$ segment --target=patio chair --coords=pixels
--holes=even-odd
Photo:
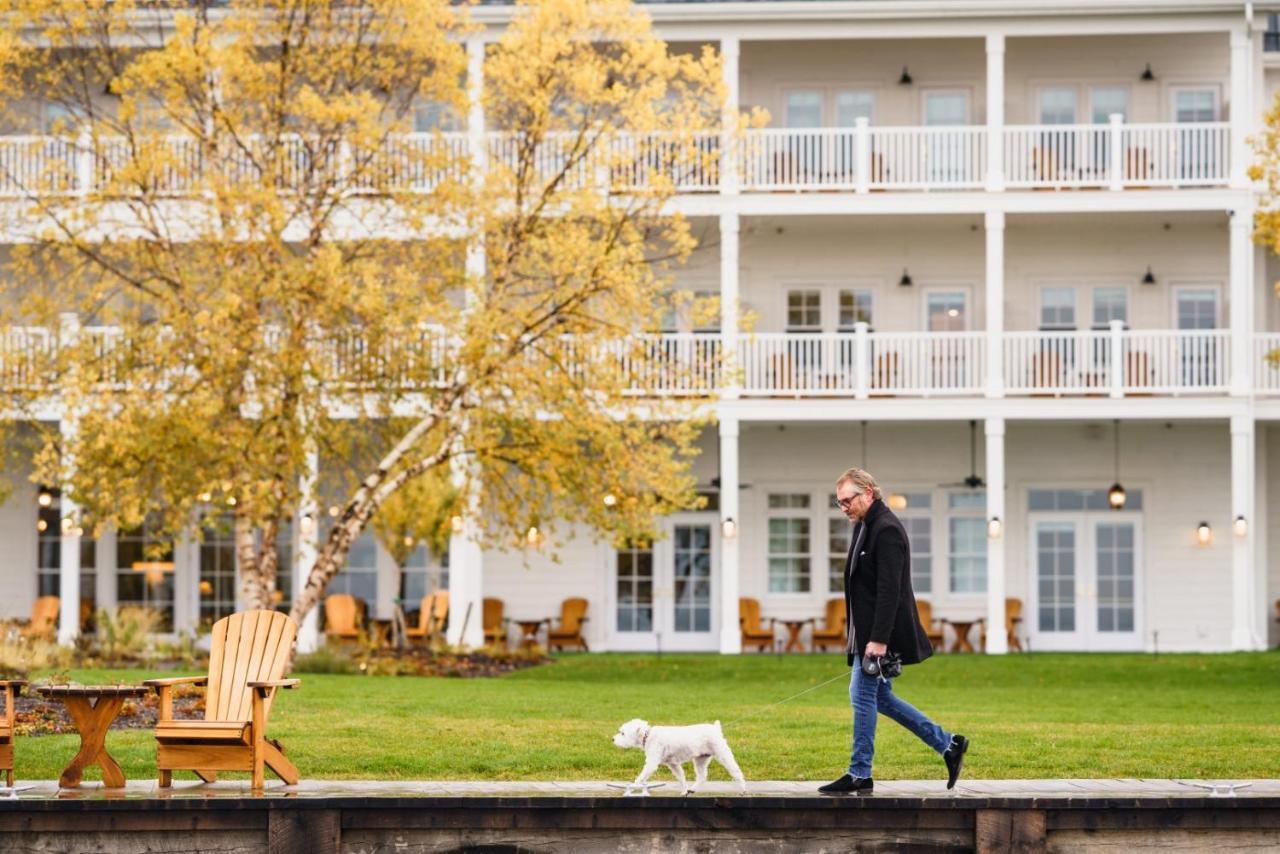
[[[268,610],[252,610],[225,617],[212,626],[209,675],[148,680],[142,684],[154,689],[160,698],[156,730],[158,781],[160,787],[171,787],[173,770],[193,770],[204,782],[214,782],[218,770],[250,771],[253,790],[264,786],[265,768],[269,768],[287,784],[297,784],[300,774],[277,740],[265,738],[271,704],[278,689],[298,687],[300,680],[282,678],[293,648],[297,626],[286,614]],[[206,685],[205,720],[174,720],[172,714],[172,687],[184,684]]]
[[[407,641],[427,641],[443,636],[448,620],[449,608],[449,594],[447,590],[440,590],[421,599],[417,626],[408,628],[405,633]]]
[[[941,650],[943,646],[943,628],[933,617],[931,603],[925,600],[916,601],[918,616],[921,624],[925,629],[928,640],[935,650]]]
[[[506,623],[504,616],[505,605],[502,599],[487,597],[483,599],[483,628],[484,640],[486,644],[504,644],[507,638]]]
[[[331,594],[324,599],[325,633],[327,638],[340,641],[356,641],[359,636],[361,623],[360,602],[351,594]]]
[[[28,684],[26,680],[17,679],[13,680],[0,680],[0,687],[4,691],[5,705],[4,716],[0,721],[0,769],[4,770],[6,775],[6,785],[11,788],[14,786],[14,755],[13,734],[16,710],[15,706],[17,697],[21,692],[22,688]]]
[[[547,644],[549,649],[553,650],[571,645],[589,651],[588,646],[582,635],[582,625],[587,619],[586,614],[588,607],[588,600],[581,598],[569,598],[562,602],[558,626],[552,626],[548,619]]]
[[[741,633],[741,645],[744,650],[749,646],[755,646],[758,650],[767,651],[774,647],[776,618],[766,618],[769,627],[766,631],[761,625],[762,621],[759,600],[752,598],[743,597],[739,599],[739,618]]]
[[[60,597],[51,595],[39,596],[33,603],[30,618],[26,620],[17,619],[8,625],[18,628],[20,637],[27,640],[34,639],[53,640],[56,636],[57,626],[60,610]]]
[[[811,644],[814,650],[825,649],[829,646],[843,648],[847,641],[847,614],[843,598],[829,598],[826,604],[825,611],[825,625],[820,628],[815,624],[811,631]]]
[[[1007,637],[1007,646],[1010,651],[1016,650],[1020,651],[1024,650],[1016,631],[1017,624],[1021,622],[1022,604],[1021,599],[1014,597],[1005,598],[1005,622]],[[985,619],[981,620],[980,637],[981,648],[985,651],[987,640],[987,627]]]

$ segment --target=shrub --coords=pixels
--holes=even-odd
[[[324,644],[311,653],[297,656],[292,669],[293,673],[332,674],[355,674],[361,672],[359,666],[350,653],[334,645]]]
[[[151,636],[161,629],[163,615],[155,609],[137,606],[124,606],[116,609],[114,613],[104,610],[98,612],[96,640],[98,651],[107,664],[143,660],[153,642]]]
[[[71,650],[48,640],[38,638],[22,639],[14,632],[0,632],[0,677],[15,676],[25,676],[34,671],[68,667],[73,659]]]

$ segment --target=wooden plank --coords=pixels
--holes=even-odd
[[[230,668],[232,675],[228,695],[220,705],[219,719],[224,720],[238,719],[247,720],[249,691],[245,684],[248,680],[248,669],[253,650],[254,639],[257,626],[257,612],[246,612],[241,615],[239,638],[234,657],[234,668]]]
[[[157,739],[164,741],[193,741],[206,740],[237,741],[244,742],[247,724],[239,722],[205,721],[171,721],[164,724],[158,724],[155,732]]]
[[[0,832],[105,831],[153,831],[182,833],[204,830],[267,830],[267,814],[265,809],[246,809],[238,807],[233,809],[217,810],[206,809],[185,811],[153,810],[132,810],[111,811],[95,810],[91,812],[47,811],[20,813],[0,812]]]
[[[283,669],[283,661],[278,661],[277,654],[284,636],[286,627],[292,621],[285,615],[273,614],[273,618],[269,624],[260,650],[256,653],[260,658],[250,667],[249,681],[271,681],[281,678]],[[266,697],[265,712],[268,717],[275,691]]]
[[[222,663],[225,657],[225,646],[227,630],[227,623],[224,619],[214,623],[211,633],[211,647],[210,652],[208,680],[206,688],[206,706],[205,719],[212,719],[217,718],[215,712],[221,696],[221,683]]]
[[[268,827],[268,854],[338,854],[340,842],[340,814],[338,810],[318,810],[274,809],[269,812]]]
[[[249,613],[251,618],[247,621],[253,624],[252,638],[244,668],[243,679],[245,683],[263,678],[259,675],[263,663],[264,653],[277,612],[264,610]],[[240,693],[239,702],[234,708],[230,717],[234,719],[245,719],[250,714],[252,689],[244,688],[238,680],[237,689]],[[241,656],[246,657],[243,650]]]
[[[1222,799],[1231,806],[1217,809],[1209,808],[1181,807],[1128,809],[1115,807],[1104,809],[1050,809],[1046,811],[1047,827],[1051,830],[1151,830],[1166,828],[1197,829],[1280,829],[1280,810],[1249,807],[1238,800]]]
[[[252,771],[252,755],[249,745],[219,745],[175,744],[159,743],[157,751],[157,763],[161,768],[176,769],[233,770]]]
[[[982,809],[975,812],[975,854],[1008,854],[1012,851],[1013,837],[1013,824],[1011,811]]]

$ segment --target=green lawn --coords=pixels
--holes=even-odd
[[[838,656],[737,656],[563,655],[550,665],[495,679],[461,679],[304,675],[301,690],[283,693],[273,709],[271,735],[281,739],[305,778],[382,779],[624,780],[634,776],[642,763],[639,752],[616,750],[609,741],[618,724],[634,716],[656,723],[688,723],[720,719],[747,779],[826,780],[841,773],[848,759],[851,726],[846,683],[841,679],[774,709],[768,705],[841,673]],[[1280,778],[1280,652],[1224,655],[1090,655],[940,656],[907,671],[896,684],[898,692],[944,725],[973,739],[965,774],[975,778],[1182,777],[1201,778]],[[895,724],[881,717],[875,773],[880,780],[941,777],[942,761]],[[53,779],[74,751],[74,736],[23,737],[17,744],[17,774],[22,779]],[[153,776],[154,741],[148,731],[112,732],[108,743],[130,779]],[[151,674],[135,671],[72,671],[77,681],[140,680]],[[715,764],[711,779],[728,779]]]

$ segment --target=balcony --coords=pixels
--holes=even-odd
[[[812,334],[790,333],[744,334],[738,340],[737,368],[723,364],[723,341],[716,333],[674,333],[639,336],[627,345],[563,338],[561,359],[569,365],[606,364],[619,371],[626,394],[633,397],[706,397],[732,385],[741,396],[751,398],[866,398],[980,397],[986,394],[990,338],[985,332],[872,332],[862,325],[852,332]],[[1009,331],[1000,336],[1004,395],[1012,397],[1226,395],[1231,379],[1230,333],[1226,330],[1127,330],[1117,327],[1105,330],[1067,331]],[[322,373],[405,388],[408,376],[432,386],[447,381],[450,345],[438,330],[428,330],[407,344],[370,347],[356,332],[333,340],[320,350]],[[57,393],[52,365],[59,346],[57,333],[42,328],[12,327],[0,332],[0,391]],[[122,377],[113,367],[128,353],[118,329],[86,326],[80,330],[82,353],[105,386],[118,385]],[[1257,333],[1251,347],[1255,394],[1280,396],[1280,333]]]
[[[926,127],[875,127],[861,122],[853,128],[757,129],[747,131],[736,148],[738,188],[746,192],[843,191],[847,192],[976,190],[988,187],[992,133],[982,126]],[[996,133],[1004,172],[1002,187],[1009,189],[1166,188],[1225,186],[1230,178],[1230,129],[1226,122],[1139,124],[1006,126]],[[297,138],[286,139],[290,166],[283,180],[305,175],[317,161],[348,162],[358,157],[364,168],[351,193],[429,192],[443,180],[463,178],[468,158],[465,133],[399,135],[371,154],[316,149]],[[113,170],[130,157],[122,139],[99,139],[96,149],[77,139],[31,135],[0,137],[0,198],[21,198],[37,187],[42,194],[69,196],[110,191]],[[607,173],[595,173],[585,164],[570,182],[580,186],[608,182],[611,191],[625,193],[661,173],[678,193],[715,193],[721,191],[721,137],[712,131],[695,134],[691,145],[653,136],[619,135],[613,138]],[[179,197],[194,191],[204,154],[187,137],[171,136],[163,142],[171,151],[148,180],[158,193]],[[519,148],[516,134],[488,133],[486,154],[490,162],[513,165]],[[566,138],[550,137],[539,147],[537,169],[549,175],[558,173],[566,159]],[[250,157],[233,154],[229,169],[251,181],[256,167]]]

